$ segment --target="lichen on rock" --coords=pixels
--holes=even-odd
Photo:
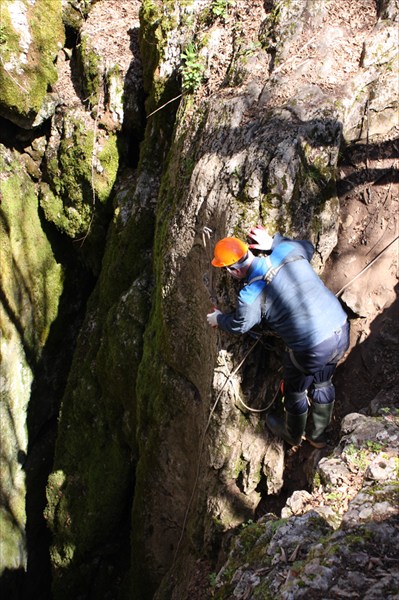
[[[319,470],[326,483],[314,485],[313,494],[305,491],[296,492],[288,499],[280,521],[269,515],[245,526],[235,538],[226,561],[215,578],[213,595],[219,600],[230,598],[266,598],[309,597],[320,598],[351,595],[355,581],[358,592],[376,600],[383,591],[388,595],[397,585],[399,577],[394,558],[398,548],[397,534],[399,481],[398,460],[399,431],[397,421],[350,414],[342,422],[343,439],[330,456],[320,460]],[[381,453],[391,456],[393,469],[383,468],[376,472],[369,466],[390,462]],[[367,577],[360,571],[367,569]],[[326,478],[327,470],[331,475]]]
[[[72,239],[90,240],[97,237],[103,221],[107,220],[110,209],[110,195],[115,182],[119,163],[119,154],[116,134],[98,129],[95,122],[81,108],[64,115],[62,122],[58,117],[53,125],[52,134],[48,143],[45,156],[46,174],[40,186],[40,204],[47,220],[53,223],[62,232]]]
[[[36,187],[24,169],[17,154],[0,145],[0,190],[2,198],[0,209],[0,271],[1,383],[0,431],[2,452],[1,463],[1,480],[0,527],[1,531],[0,572],[5,569],[26,568],[25,526],[26,522],[25,509],[25,476],[23,467],[28,447],[28,437],[26,416],[35,370],[50,332],[50,328],[57,315],[59,299],[63,288],[63,274],[61,265],[56,262],[50,244],[41,227]]]
[[[30,128],[33,124],[37,115],[46,99],[47,89],[57,80],[57,72],[55,62],[59,50],[62,46],[64,41],[64,30],[61,14],[61,0],[38,0],[32,3],[27,0],[3,0],[2,5],[2,14],[0,48],[0,114],[21,127]]]

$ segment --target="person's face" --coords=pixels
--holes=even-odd
[[[227,271],[231,276],[239,280],[243,279],[245,275],[245,273],[243,273],[243,269],[234,267],[224,267],[223,270]]]

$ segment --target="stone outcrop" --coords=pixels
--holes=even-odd
[[[6,384],[4,388],[5,488],[2,518],[10,531],[5,569],[26,568],[24,490],[21,456],[29,451],[25,412],[29,403],[29,389],[60,302],[63,266],[73,257],[97,282],[86,306],[60,408],[54,459],[46,489],[45,521],[51,536],[52,593],[55,600],[74,596],[178,599],[190,597],[198,557],[213,564],[215,592],[222,598],[271,593],[284,599],[309,590],[333,590],[333,578],[344,577],[337,560],[355,546],[358,563],[377,568],[373,590],[383,590],[396,581],[393,569],[382,571],[368,539],[376,533],[375,521],[384,519],[378,543],[393,535],[397,516],[392,510],[397,484],[397,441],[394,417],[346,417],[341,445],[329,456],[314,455],[308,465],[310,491],[301,490],[288,499],[281,518],[266,516],[252,525],[258,506],[284,489],[285,446],[264,428],[264,414],[278,392],[282,344],[268,334],[236,338],[208,330],[205,315],[216,304],[226,311],[234,305],[236,284],[210,267],[213,244],[224,235],[244,236],[254,223],[312,240],[316,248],[314,267],[321,274],[338,240],[340,212],[336,183],[340,152],[349,142],[371,144],[396,138],[398,98],[394,74],[398,12],[393,0],[357,2],[307,0],[243,1],[194,0],[190,2],[112,0],[48,2],[44,0],[6,0],[5,43],[0,39],[0,74],[10,90],[37,85],[10,56],[36,55],[35,39],[25,49],[21,27],[11,16],[48,8],[48,51],[40,57],[46,77],[38,95],[16,101],[0,96],[1,115],[9,125],[4,149],[1,185],[9,195],[1,208],[2,246],[7,266],[1,289]],[[224,540],[237,532],[237,542],[219,575]],[[358,570],[353,566],[353,577],[338,585],[349,592],[357,586]],[[337,476],[351,480],[344,490]],[[345,504],[348,488],[357,494]],[[373,430],[370,447],[363,434]],[[374,499],[363,506],[368,490]],[[110,30],[110,15],[114,17],[115,31]],[[65,269],[65,287],[72,270]]]
[[[320,459],[312,484],[312,492],[295,492],[288,500],[279,520],[273,515],[267,515],[255,523],[246,525],[237,535],[226,562],[214,580],[214,597],[220,600],[230,598],[300,598],[304,597],[327,598],[350,597],[355,593],[360,597],[375,600],[381,597],[394,598],[399,584],[399,572],[397,562],[399,511],[398,507],[399,447],[399,430],[397,412],[384,410],[380,416],[370,417],[354,413],[348,415],[342,422],[340,445],[326,457]]]
[[[0,115],[27,129],[39,125],[53,113],[56,105],[56,100],[47,89],[57,80],[57,70],[54,64],[58,53],[64,43],[64,30],[61,12],[61,0],[37,0],[33,3],[26,0],[6,0],[2,3],[1,16],[0,104]]]
[[[1,457],[0,470],[1,492],[0,522],[1,534],[0,550],[1,570],[26,568],[27,560],[26,546],[25,481],[24,464],[28,450],[27,416],[32,384],[42,352],[48,338],[51,326],[57,316],[59,300],[63,287],[63,271],[42,228],[38,213],[38,202],[36,186],[21,163],[18,154],[0,145],[1,196],[0,223],[0,255],[1,271],[0,275],[1,395],[0,415]]]

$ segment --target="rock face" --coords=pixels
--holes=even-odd
[[[336,186],[340,156],[348,143],[367,153],[381,143],[394,144],[398,134],[396,78],[398,9],[394,1],[280,0],[265,2],[198,0],[187,2],[112,0],[54,2],[9,0],[0,45],[0,72],[9,89],[31,86],[44,67],[33,69],[32,78],[9,57],[36,54],[35,40],[26,45],[25,16],[40,8],[48,9],[48,50],[39,58],[48,66],[46,84],[37,95],[17,101],[1,96],[0,106],[5,122],[2,183],[10,195],[1,207],[2,248],[7,266],[1,285],[5,385],[4,402],[6,450],[2,518],[8,525],[7,558],[1,569],[27,568],[25,494],[20,454],[35,452],[25,426],[29,389],[60,302],[63,283],[65,300],[57,314],[62,322],[66,303],[72,301],[70,262],[97,282],[86,306],[67,380],[62,390],[54,459],[41,508],[49,531],[53,597],[138,598],[239,597],[297,597],[340,589],[349,594],[358,587],[359,569],[368,567],[372,595],[396,585],[395,567],[381,570],[375,547],[396,535],[397,431],[394,396],[382,389],[373,409],[379,416],[348,417],[343,423],[342,442],[331,455],[314,454],[299,469],[308,472],[307,486],[289,497],[280,518],[267,514],[240,532],[241,524],[258,518],[284,488],[285,447],[264,428],[264,413],[276,397],[283,346],[272,336],[235,338],[209,329],[204,316],[215,303],[224,311],[233,306],[237,289],[232,281],[209,267],[214,243],[226,234],[244,237],[252,224],[261,222],[272,231],[311,239],[316,248],[314,267],[319,273],[331,262],[341,234],[341,209]],[[370,320],[393,301],[394,257],[390,254],[389,273],[378,310],[373,302],[367,309]],[[392,197],[393,163],[383,171],[388,178],[386,200],[376,207],[377,215]],[[208,577],[197,588],[198,571],[205,561],[216,585],[211,592]],[[351,291],[348,306],[354,315],[361,303],[361,290]],[[340,562],[351,559],[350,577],[346,577]],[[35,567],[28,562],[28,581],[35,580]],[[226,543],[237,531],[231,552]],[[47,584],[34,582],[40,595]],[[58,47],[66,32],[66,48]]]
[[[343,420],[341,430],[342,438],[340,444],[331,455],[320,460],[312,485],[312,493],[295,492],[283,509],[280,521],[274,515],[268,515],[242,529],[235,540],[226,562],[214,580],[214,597],[219,599],[230,598],[300,598],[304,597],[321,598],[350,597],[355,591],[361,598],[376,599],[381,597],[394,598],[399,582],[399,572],[397,566],[399,510],[398,505],[398,484],[399,466],[398,457],[399,427],[391,415],[370,418],[353,412]]]
[[[6,0],[2,4],[1,35],[0,88],[0,114],[20,126],[28,129],[41,123],[53,113],[57,101],[51,94],[47,94],[48,87],[55,83],[57,76],[57,71],[54,63],[57,55],[64,42],[64,31],[61,12],[61,0],[36,0],[32,3],[28,0]]]
[[[59,299],[63,288],[62,266],[56,261],[50,244],[43,230],[38,214],[37,188],[21,164],[17,154],[0,145],[0,169],[2,174],[0,183],[1,199],[0,243],[1,280],[1,404],[0,408],[1,426],[1,540],[0,544],[1,570],[26,567],[27,562],[25,528],[26,523],[25,506],[25,474],[23,468],[28,449],[27,414],[33,379],[52,324],[57,315]]]

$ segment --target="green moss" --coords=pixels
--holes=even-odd
[[[16,157],[12,162],[5,161],[0,155],[0,170],[4,172],[9,171],[9,176],[0,180],[0,190],[2,195],[1,212],[1,240],[0,244],[1,260],[1,283],[10,309],[19,321],[24,345],[32,355],[38,357],[46,341],[50,327],[57,313],[58,301],[62,288],[62,267],[55,262],[50,245],[42,230],[38,213],[38,205],[35,187],[20,165]]]
[[[254,549],[254,547],[259,538],[264,532],[264,525],[257,523],[253,523],[246,526],[240,534],[239,537],[239,541],[242,552],[245,554],[245,560],[252,561],[248,555],[249,551],[251,553]],[[259,560],[261,553],[258,547],[254,552],[253,558]]]
[[[25,451],[27,437],[25,420],[34,368],[38,364],[52,324],[57,316],[59,299],[63,289],[63,274],[61,266],[57,264],[50,245],[42,229],[38,211],[36,188],[24,169],[18,154],[10,152],[0,145],[0,197],[0,288],[2,300],[1,330],[2,344],[2,358],[5,362],[2,385],[1,422],[1,444],[0,477],[2,484],[2,508],[0,515],[1,544],[0,549],[0,572],[4,567],[17,568],[23,565],[25,550],[24,546],[25,516],[25,481],[23,472],[17,456],[18,451]]]
[[[81,66],[83,86],[84,86],[85,99],[90,107],[98,106],[100,94],[102,87],[102,83],[101,62],[100,58],[95,51],[90,45],[90,38],[83,35],[78,49],[79,51],[79,61]]]
[[[316,472],[313,479],[313,489],[318,488],[321,484],[321,480],[320,473]]]
[[[8,9],[9,3],[2,7],[2,27],[4,43],[0,45],[0,106],[6,114],[13,115],[16,120],[32,120],[41,107],[48,89],[57,79],[57,71],[54,63],[57,54],[64,41],[64,31],[61,18],[61,0],[38,0],[34,3],[23,0],[24,7],[21,11],[22,23],[25,19],[28,34],[31,39],[29,46],[29,60],[21,61],[20,56],[24,51],[20,35],[13,27]]]
[[[25,552],[24,541],[21,537],[21,531],[23,531],[25,526],[25,515],[24,506],[25,500],[23,495],[21,495],[20,502],[22,509],[22,515],[18,514],[20,511],[16,513],[10,511],[0,506],[0,529],[1,533],[0,540],[0,577],[6,568],[15,569],[15,565],[22,566],[20,562]]]
[[[233,468],[232,473],[233,478],[236,479],[239,477],[240,473],[244,471],[246,467],[247,463],[242,457],[239,457],[236,463]]]
[[[282,198],[280,194],[270,192],[262,196],[261,205],[261,209],[264,214],[267,215],[268,211],[271,209],[280,207],[282,203]]]
[[[61,427],[68,423],[68,438],[62,434],[57,443],[56,458],[56,471],[50,475],[47,490],[47,502],[46,517],[53,534],[53,542],[51,550],[55,596],[62,596],[67,589],[69,594],[75,594],[84,587],[83,567],[93,549],[100,547],[106,543],[118,528],[126,502],[126,490],[130,487],[131,465],[127,447],[120,444],[118,436],[111,433],[100,405],[90,394],[82,395],[85,384],[76,390],[73,403],[63,404]]]
[[[52,222],[62,231],[72,238],[76,238],[89,232],[94,215],[98,216],[102,214],[101,204],[106,205],[116,178],[119,161],[116,135],[97,137],[94,148],[94,130],[87,131],[83,123],[77,119],[72,119],[66,123],[58,151],[58,155],[48,160],[47,167],[47,178],[49,183],[42,183],[40,202],[47,219]]]
[[[148,286],[144,275],[150,268],[147,252],[151,249],[154,223],[152,212],[134,205],[133,214],[125,228],[119,230],[116,223],[112,225],[98,283],[89,303],[87,320],[82,328],[62,405],[54,468],[47,487],[48,506],[46,514],[53,534],[52,559],[54,570],[54,597],[65,599],[81,595],[86,590],[97,567],[91,560],[98,547],[120,546],[121,522],[131,498],[131,492],[135,437],[136,379],[138,366],[142,355],[142,333],[148,317]],[[127,540],[123,550],[126,557],[129,553]]]
[[[102,173],[96,173],[94,180],[95,188],[99,199],[102,204],[106,203],[109,197],[115,182],[119,165],[119,156],[117,144],[117,137],[111,134],[105,142],[104,147],[98,154],[98,159],[103,169]]]
[[[146,105],[147,113],[149,113],[178,95],[181,91],[177,70],[169,76],[164,77],[160,75],[159,67],[165,57],[165,52],[169,35],[179,27],[176,8],[174,0],[166,0],[162,2],[158,0],[143,0],[140,11],[140,39],[141,55],[147,57],[143,64],[143,78],[144,88],[147,94]],[[193,2],[188,2],[189,6]]]
[[[270,533],[270,540],[278,530],[281,527],[286,524],[288,519],[284,518],[283,519],[279,519],[271,521],[267,524],[267,527]]]
[[[141,24],[140,33],[140,43],[142,47],[142,55],[144,50],[146,58],[143,65],[144,83],[145,88],[149,90],[153,85],[154,74],[159,64],[164,59],[165,46],[165,42],[170,31],[176,28],[178,24],[174,15],[174,4],[173,0],[167,0],[163,2],[159,0],[142,0],[140,11],[140,20]],[[171,10],[167,10],[168,6]]]
[[[373,497],[375,502],[382,502],[387,501],[393,505],[397,505],[399,498],[399,481],[394,480],[384,485],[380,484],[374,485],[371,487],[364,488],[364,492],[370,496]],[[398,463],[399,465],[399,459],[397,459]]]
[[[11,19],[8,11],[4,7],[1,14],[0,35],[0,55],[2,63],[7,63],[12,57],[19,49],[19,41],[20,37],[18,33],[13,29]]]
[[[91,6],[97,1],[95,0],[68,0],[68,2],[62,2],[62,16],[65,26],[69,27],[77,31],[81,26],[84,21],[87,17],[90,11]]]

